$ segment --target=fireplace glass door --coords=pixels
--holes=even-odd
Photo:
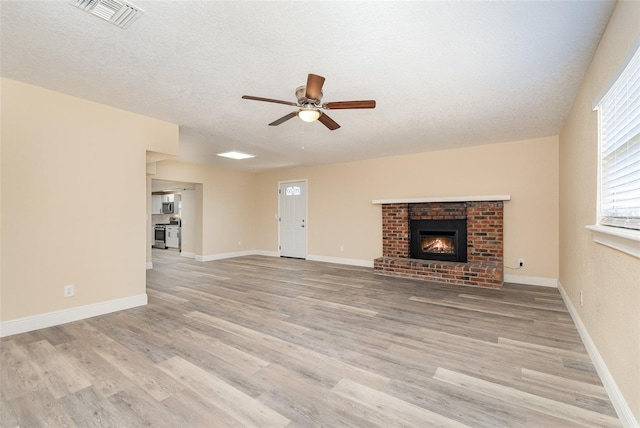
[[[457,262],[467,262],[467,239],[466,220],[412,220],[410,224],[410,257],[418,259]]]
[[[441,232],[421,232],[420,236],[421,244],[421,250],[426,253],[441,254],[456,254],[455,239],[455,232],[451,233]]]

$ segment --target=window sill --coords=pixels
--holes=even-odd
[[[599,225],[588,225],[585,227],[593,232],[593,241],[602,244],[639,258],[640,258],[640,231],[634,230],[611,227]]]

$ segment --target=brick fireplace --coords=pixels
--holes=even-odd
[[[463,285],[493,288],[501,288],[503,283],[503,201],[511,198],[502,196],[466,197],[464,201],[457,198],[426,199],[410,201],[397,200],[373,201],[382,205],[383,256],[374,260],[374,274],[419,279],[430,281]],[[411,224],[419,222],[430,224],[441,220],[446,224],[466,221],[466,262],[435,260],[420,258],[411,258]]]

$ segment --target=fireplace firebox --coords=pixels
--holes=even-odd
[[[459,220],[411,220],[410,227],[410,257],[419,259],[458,262],[467,262],[467,231],[466,220],[461,219]]]

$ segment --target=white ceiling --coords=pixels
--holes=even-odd
[[[180,160],[252,170],[298,165],[328,163],[557,135],[616,2],[612,1],[418,1],[414,2],[190,1],[132,1],[146,13],[126,31],[71,6],[67,1],[0,1],[2,76],[180,124]],[[326,76],[323,101],[375,99],[378,106],[372,110],[334,110],[327,113],[343,127],[331,132],[318,122],[307,124],[296,118],[274,128],[266,124],[296,109],[285,105],[242,100],[244,94],[293,101],[295,88],[305,84],[308,72]],[[255,154],[257,158],[235,161],[218,157],[214,154],[233,149]]]

